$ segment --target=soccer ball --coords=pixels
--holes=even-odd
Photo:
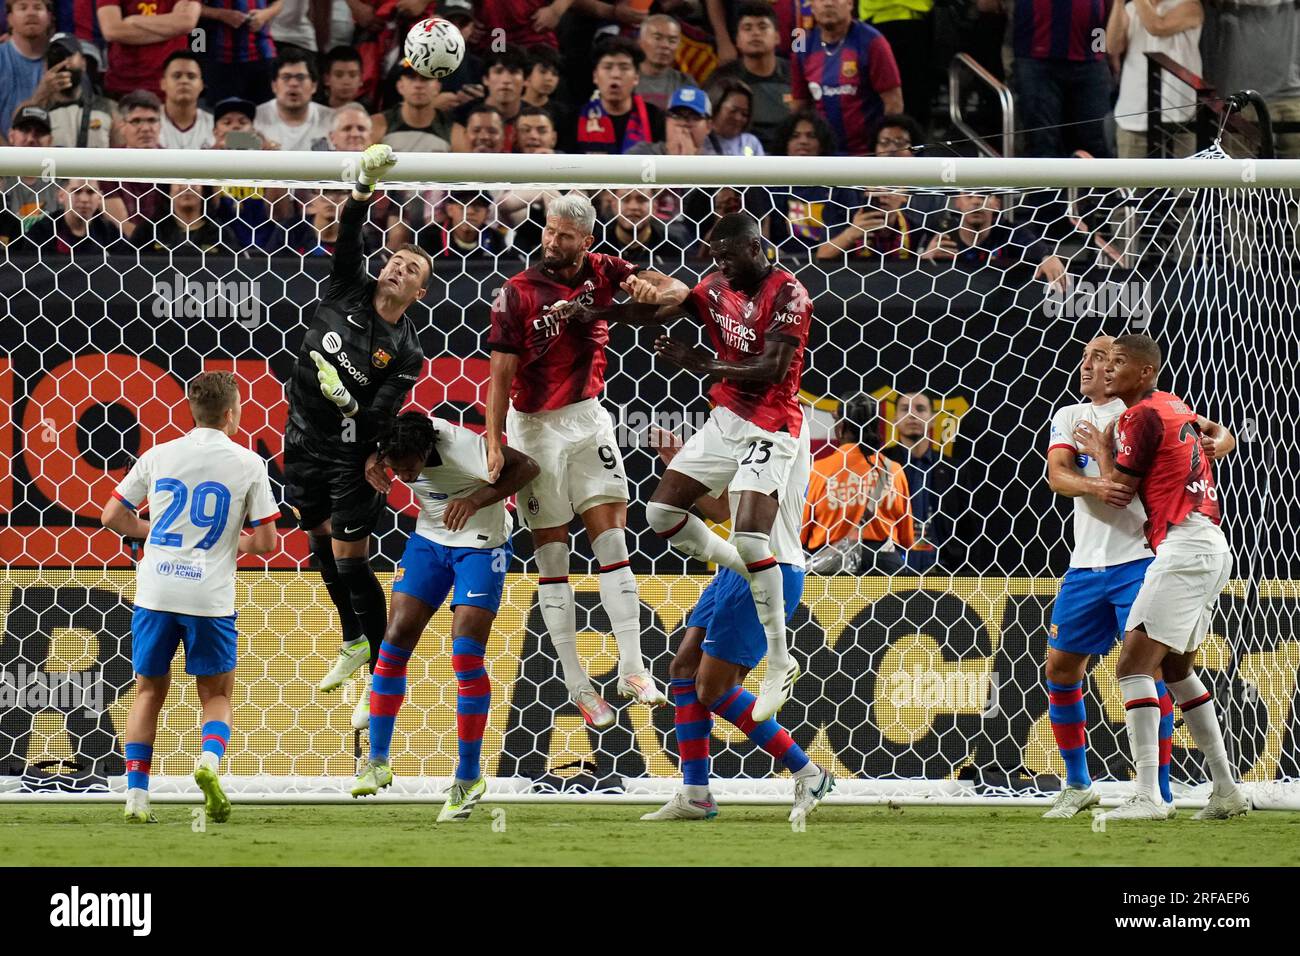
[[[404,50],[406,61],[417,73],[430,78],[443,78],[454,72],[462,63],[466,47],[464,39],[456,26],[445,19],[434,17],[420,21],[410,29],[405,39]]]

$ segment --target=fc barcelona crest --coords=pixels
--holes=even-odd
[[[378,348],[372,355],[371,361],[373,366],[378,369],[384,369],[391,359],[392,355],[382,348]]]
[[[856,60],[847,60],[842,63],[841,70],[841,76],[845,79],[851,78],[857,76],[858,72],[858,66]]]

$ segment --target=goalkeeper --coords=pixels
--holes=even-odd
[[[379,144],[361,154],[359,179],[342,211],[329,282],[299,348],[287,391],[289,409],[285,442],[285,494],[309,540],[309,547],[340,619],[343,645],[337,661],[318,685],[323,692],[339,687],[367,659],[373,665],[385,631],[387,615],[383,591],[369,564],[370,540],[386,499],[368,483],[364,469],[383,425],[391,421],[420,374],[424,358],[414,322],[404,314],[411,304],[424,297],[432,272],[432,261],[424,251],[410,244],[395,251],[375,280],[367,274],[361,236],[374,186],[396,163],[390,146]],[[365,694],[352,720],[358,730],[369,722]]]

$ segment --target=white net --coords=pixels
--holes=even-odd
[[[844,402],[866,395],[863,441],[884,446],[854,473],[833,474],[804,531],[815,568],[790,631],[805,672],[779,719],[813,758],[836,771],[849,798],[1035,796],[1056,789],[1063,766],[1052,739],[1042,672],[1052,605],[1069,554],[1068,508],[1043,482],[1047,426],[1054,409],[1075,401],[1080,346],[1099,331],[1149,330],[1168,351],[1165,385],[1238,434],[1238,450],[1217,472],[1236,571],[1199,660],[1224,716],[1231,759],[1244,779],[1265,788],[1297,779],[1300,570],[1293,551],[1300,515],[1285,464],[1299,454],[1292,402],[1300,354],[1296,192],[1272,189],[893,190],[778,186],[710,189],[633,185],[590,190],[601,212],[596,245],[694,282],[709,266],[702,244],[718,214],[741,207],[762,218],[775,254],[813,294],[815,317],[803,385],[816,453],[830,452]],[[327,273],[341,192],[281,185],[134,184],[4,179],[0,388],[7,455],[0,476],[0,790],[84,794],[122,787],[124,718],[133,696],[130,659],[131,555],[97,515],[135,455],[190,428],[183,385],[202,369],[234,369],[244,388],[243,440],[269,460],[273,484],[281,491],[286,379]],[[340,795],[364,746],[348,722],[358,684],[330,697],[314,690],[339,646],[337,617],[286,509],[280,549],[264,563],[245,558],[236,593],[241,640],[228,768],[235,793]],[[494,687],[483,757],[497,793],[659,793],[678,776],[672,710],[622,706],[611,730],[591,733],[569,702],[541,620],[529,534],[522,532],[486,663]],[[437,264],[432,293],[412,310],[428,359],[410,404],[472,427],[482,426],[488,358],[484,343],[492,294],[538,246],[541,202],[563,187],[406,186],[389,189],[374,205],[366,241],[376,260],[407,240],[429,249]],[[614,417],[634,495],[628,524],[642,601],[643,648],[659,681],[710,570],[670,552],[646,525],[644,507],[662,468],[648,438],[655,423],[685,434],[707,413],[700,380],[655,364],[652,330],[613,328],[605,406]],[[416,653],[392,748],[399,795],[436,795],[457,759],[449,614],[435,615]],[[1114,652],[1094,664],[1085,684],[1091,771],[1103,782],[1130,779]],[[580,655],[611,700],[618,659],[584,536],[574,537]],[[155,748],[156,792],[191,772],[200,737],[197,699],[179,660]],[[780,785],[771,757],[719,720],[711,750],[721,793],[763,797]],[[399,485],[380,527],[374,564],[385,587],[415,519],[410,494]],[[1207,779],[1182,725],[1174,733],[1173,779],[1180,794]],[[902,432],[924,432],[934,456],[914,460]],[[680,323],[671,333],[693,343],[701,332]]]

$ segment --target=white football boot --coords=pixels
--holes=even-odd
[[[644,814],[639,818],[643,821],[698,820],[712,819],[718,815],[718,806],[710,794],[703,800],[689,798],[684,790],[679,789],[668,802],[659,810]]]
[[[1084,788],[1076,787],[1065,787],[1058,794],[1053,803],[1052,807],[1042,814],[1043,819],[1069,819],[1081,812],[1100,803],[1100,797],[1092,786]]]
[[[1237,786],[1229,794],[1221,796],[1212,793],[1205,807],[1192,816],[1194,820],[1204,820],[1227,819],[1237,816],[1247,814],[1251,808],[1250,802]]]

